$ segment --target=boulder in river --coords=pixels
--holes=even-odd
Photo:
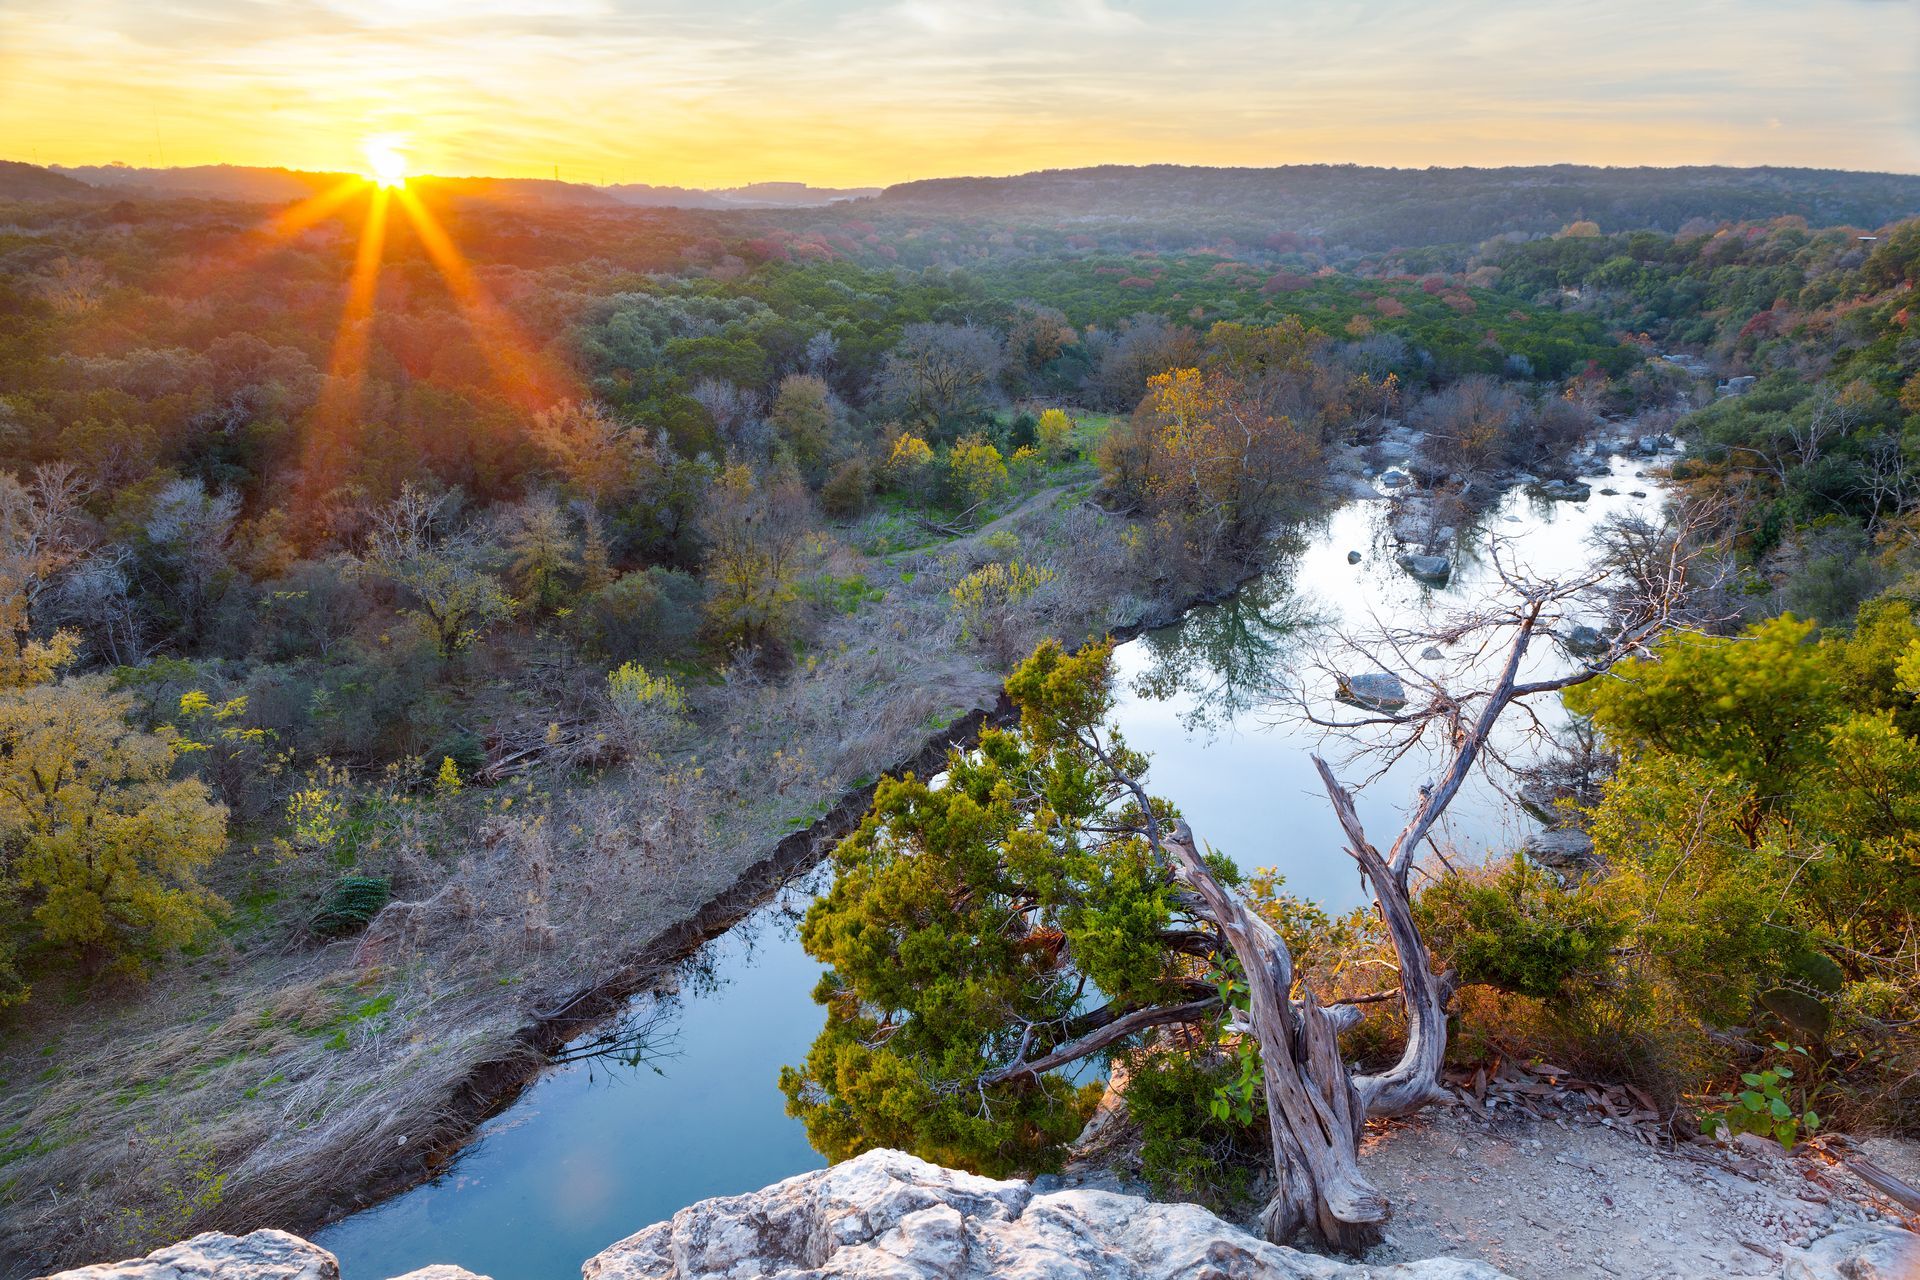
[[[1397,563],[1412,576],[1424,582],[1435,585],[1444,585],[1450,578],[1453,566],[1451,558],[1445,555],[1402,552],[1396,558]]]
[[[1604,652],[1608,647],[1607,637],[1598,629],[1589,625],[1581,624],[1570,628],[1561,639],[1562,645],[1568,652],[1577,656],[1591,656]]]
[[[1583,502],[1591,496],[1592,490],[1587,484],[1575,480],[1553,479],[1534,486],[1534,492],[1540,496],[1552,500]]]
[[[1347,562],[1350,564],[1357,564],[1361,562],[1362,556],[1360,552],[1356,550],[1350,550],[1347,554]]]
[[[1436,661],[1443,660],[1445,655],[1437,646],[1429,645],[1421,652],[1420,656],[1423,660],[1432,661]]]
[[[1379,479],[1381,485],[1390,489],[1398,489],[1410,485],[1413,481],[1413,477],[1405,471],[1397,469],[1393,469],[1382,473]]]
[[[721,1275],[733,1280],[980,1280],[1008,1276],[1092,1280],[1161,1280],[1206,1276],[1312,1280],[1502,1280],[1502,1274],[1481,1263],[1445,1257],[1385,1267],[1349,1263],[1265,1242],[1192,1203],[1155,1203],[1105,1190],[1073,1189],[1039,1193],[1026,1181],[1000,1181],[936,1166],[898,1151],[875,1149],[827,1170],[802,1174],[755,1193],[705,1200],[613,1246],[586,1262],[582,1280],[684,1280]]]
[[[1563,828],[1530,835],[1523,843],[1523,852],[1536,863],[1555,870],[1572,871],[1589,870],[1599,865],[1591,837],[1583,831],[1572,828]]]
[[[1398,677],[1384,671],[1341,676],[1338,683],[1337,697],[1342,701],[1374,710],[1393,711],[1405,706],[1407,701],[1404,685]]]

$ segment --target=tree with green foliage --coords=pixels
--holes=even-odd
[[[1678,631],[1662,639],[1648,658],[1624,664],[1613,680],[1590,683],[1568,693],[1568,706],[1589,717],[1613,740],[1647,743],[1669,753],[1699,761],[1738,780],[1762,807],[1777,802],[1791,790],[1800,772],[1826,755],[1825,729],[1837,710],[1837,691],[1827,652],[1814,642],[1815,625],[1788,615],[1757,625],[1740,637],[1716,637]]]
[[[550,496],[539,496],[522,505],[506,540],[506,549],[511,558],[511,572],[521,592],[521,602],[543,614],[557,607],[565,600],[570,580],[581,570],[581,562],[567,515]]]
[[[0,913],[10,916],[0,945],[0,1003],[25,997],[27,989],[10,957],[23,937],[74,954],[88,975],[112,966],[138,971],[141,960],[193,940],[210,927],[221,902],[196,877],[225,845],[226,809],[212,802],[199,779],[170,777],[175,757],[173,733],[140,729],[131,723],[133,698],[99,675],[36,682],[0,691]]]
[[[511,618],[517,606],[501,582],[488,568],[489,548],[469,530],[446,531],[448,496],[430,497],[410,485],[383,511],[369,547],[366,567],[399,589],[409,601],[408,611],[443,662],[449,662],[468,650],[487,630]]]
[[[711,632],[723,645],[755,649],[781,639],[791,625],[800,600],[795,586],[804,539],[811,526],[811,510],[804,487],[793,477],[759,477],[742,464],[729,467],[712,485],[699,521],[706,548],[704,564],[708,593],[705,606]]]
[[[1311,983],[1296,981],[1295,959],[1282,932],[1305,921],[1297,906],[1269,892],[1247,898],[1230,863],[1202,852],[1186,822],[1141,784],[1145,763],[1106,722],[1112,704],[1110,643],[1069,654],[1048,640],[1009,677],[1005,689],[1021,714],[1017,729],[986,729],[976,750],[951,752],[941,786],[911,776],[882,780],[867,818],[835,851],[836,880],[803,922],[802,944],[829,967],[815,993],[829,1016],[803,1067],[784,1070],[781,1085],[817,1148],[835,1160],[883,1144],[993,1173],[1051,1167],[1092,1100],[1066,1070],[1084,1059],[1143,1050],[1145,1033],[1176,1023],[1188,1029],[1146,1055],[1194,1055],[1185,1123],[1264,1117],[1275,1177],[1262,1225],[1275,1241],[1304,1232],[1331,1244],[1356,1248],[1375,1238],[1388,1206],[1357,1166],[1359,1127],[1366,1116],[1407,1114],[1443,1096],[1439,1080],[1455,973],[1436,971],[1412,905],[1411,868],[1510,706],[1591,680],[1668,626],[1684,587],[1684,553],[1675,546],[1673,573],[1615,595],[1615,632],[1604,652],[1561,676],[1522,680],[1529,647],[1591,602],[1607,570],[1558,584],[1503,574],[1514,599],[1454,625],[1450,638],[1467,652],[1505,651],[1490,682],[1449,688],[1434,681],[1428,703],[1352,725],[1392,724],[1396,752],[1431,738],[1442,765],[1385,853],[1369,842],[1350,794],[1324,762],[1315,760],[1354,857],[1373,893],[1407,1025],[1400,1057],[1383,1071],[1350,1074],[1334,1037],[1360,1017],[1356,1004],[1322,1005]],[[1592,962],[1607,940],[1577,916],[1519,932],[1548,963],[1494,975],[1538,989]],[[1463,935],[1486,937],[1500,913],[1459,894]]]
[[[1920,741],[1908,729],[1914,718],[1914,691],[1904,687],[1899,654],[1916,643],[1905,603],[1882,601],[1865,608],[1855,634],[1830,633],[1815,643],[1810,625],[1786,616],[1752,626],[1739,637],[1668,636],[1649,656],[1569,695],[1568,704],[1592,716],[1607,745],[1622,757],[1587,819],[1601,869],[1570,891],[1627,926],[1606,969],[1603,997],[1566,1006],[1567,1025],[1586,1024],[1594,1037],[1672,1057],[1689,1040],[1688,1067],[1664,1069],[1663,1087],[1700,1090],[1728,1068],[1726,1042],[1707,1043],[1702,1029],[1754,1028],[1819,1046],[1838,1097],[1873,1098],[1910,1117],[1916,1104],[1902,1080],[1920,1058],[1910,1027],[1920,1012],[1920,977],[1911,946],[1920,924]]]

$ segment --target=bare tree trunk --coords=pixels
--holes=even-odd
[[[1422,794],[1385,856],[1368,840],[1351,795],[1320,756],[1313,757],[1355,859],[1370,886],[1395,952],[1408,1035],[1399,1061],[1381,1073],[1353,1076],[1341,1060],[1335,1036],[1360,1016],[1354,1005],[1323,1006],[1303,983],[1296,1000],[1292,957],[1276,931],[1219,882],[1203,860],[1187,822],[1176,820],[1167,832],[1141,784],[1124,773],[1094,735],[1085,742],[1135,796],[1146,836],[1193,895],[1240,962],[1250,993],[1247,1022],[1235,1026],[1259,1046],[1274,1163],[1275,1190],[1261,1217],[1266,1236],[1277,1243],[1304,1234],[1333,1247],[1355,1252],[1378,1240],[1390,1206],[1358,1167],[1358,1137],[1366,1118],[1404,1115],[1447,1098],[1439,1079],[1447,1044],[1446,1009],[1457,982],[1453,972],[1437,973],[1413,916],[1409,880],[1415,858],[1485,752],[1495,726],[1508,706],[1591,680],[1625,657],[1644,650],[1675,618],[1684,603],[1695,517],[1632,570],[1627,589],[1612,602],[1614,634],[1605,652],[1566,674],[1531,682],[1519,680],[1532,640],[1596,592],[1614,571],[1604,569],[1567,583],[1536,583],[1499,564],[1503,580],[1519,599],[1506,607],[1453,623],[1435,638],[1459,645],[1470,635],[1508,628],[1512,634],[1493,684],[1462,694],[1430,682],[1434,697],[1426,708],[1345,723],[1306,718],[1329,727],[1391,726],[1404,731],[1386,750],[1397,759],[1432,731],[1446,733],[1445,765]],[[1110,1028],[1066,1046],[1036,1063],[1017,1063],[989,1078],[1006,1079],[1079,1057],[1119,1038]],[[1211,1013],[1218,1003],[1204,999],[1185,1006],[1137,1011],[1123,1019],[1125,1031]]]
[[[1358,1135],[1365,1116],[1362,1102],[1339,1056],[1334,1022],[1307,989],[1297,1006],[1291,1003],[1292,960],[1277,932],[1218,882],[1199,854],[1187,823],[1179,821],[1163,843],[1183,880],[1200,895],[1240,961],[1250,992],[1250,1032],[1258,1041],[1275,1164],[1275,1191],[1261,1218],[1266,1237],[1279,1243],[1304,1233],[1332,1247],[1355,1251],[1377,1241],[1389,1204],[1358,1168]]]
[[[1400,1060],[1386,1072],[1355,1077],[1353,1083],[1369,1117],[1403,1116],[1447,1097],[1438,1079],[1446,1051],[1446,1007],[1456,983],[1453,973],[1434,974],[1430,954],[1412,916],[1406,870],[1393,871],[1366,838],[1350,793],[1336,780],[1326,762],[1317,755],[1313,758],[1349,842],[1349,852],[1355,857],[1373,890],[1397,957],[1401,995],[1407,1021],[1407,1040]]]

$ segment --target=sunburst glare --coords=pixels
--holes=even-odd
[[[406,180],[408,168],[406,154],[400,149],[402,140],[389,135],[379,135],[365,139],[362,152],[368,162],[368,178],[382,187],[395,188],[403,186]]]

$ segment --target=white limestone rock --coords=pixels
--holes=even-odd
[[[986,1280],[991,1276],[1029,1280],[1255,1280],[1504,1280],[1484,1264],[1445,1258],[1387,1267],[1366,1267],[1268,1244],[1194,1205],[1154,1203],[1105,1191],[1082,1189],[1036,1194],[1025,1182],[992,1180],[935,1166],[898,1151],[877,1150],[827,1170],[801,1175],[755,1193],[700,1202],[599,1254],[584,1265],[583,1280],[687,1280],[718,1275],[733,1280],[827,1280]]]
[[[1811,1244],[1807,1249],[1792,1251],[1783,1265],[1780,1280],[1907,1280],[1920,1275],[1920,1236],[1890,1226],[1858,1226],[1837,1231]]]
[[[286,1232],[265,1228],[240,1237],[218,1232],[203,1233],[151,1253],[142,1258],[92,1265],[58,1273],[47,1280],[338,1280],[340,1272],[336,1256],[319,1246]]]

